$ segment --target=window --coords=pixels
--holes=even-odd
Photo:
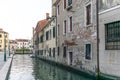
[[[70,22],[70,31],[72,31],[72,16],[69,18]]]
[[[51,29],[50,31],[50,40],[51,38]]]
[[[85,59],[91,60],[91,44],[86,44],[85,47],[86,48],[85,55]]]
[[[43,42],[43,35],[41,35],[40,38],[40,43]]]
[[[55,27],[53,27],[53,38],[55,38]]]
[[[59,46],[57,52],[59,57],[59,55],[60,51],[59,53],[60,49]]]
[[[66,34],[66,20],[64,20],[64,24],[63,33]]]
[[[59,16],[60,13],[59,8],[59,4],[57,7],[57,13]]]
[[[49,38],[49,31],[47,31],[46,34],[46,40],[50,39]]]
[[[72,3],[72,0],[68,0],[68,5],[69,7]]]
[[[91,23],[91,4],[90,4],[86,6],[86,25],[92,24]]]
[[[64,0],[64,10],[66,7],[66,0]]]
[[[0,38],[2,38],[2,34],[0,34]]]
[[[49,48],[49,55],[51,58],[51,48]]]
[[[55,48],[53,48],[53,57],[55,57]]]
[[[65,59],[66,55],[66,47],[63,47],[63,56]]]
[[[42,55],[43,55],[43,50],[39,50],[39,54]]]
[[[111,23],[105,24],[105,49],[108,50],[120,50],[120,21],[115,21],[117,22],[113,22]]]

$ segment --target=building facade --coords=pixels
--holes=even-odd
[[[97,49],[96,30],[96,13],[93,12],[96,12],[96,1],[94,0],[59,0],[55,3],[57,3],[56,7],[57,9],[57,36],[58,34],[57,39],[58,54],[59,52],[58,59],[60,60],[57,60],[61,63],[71,66],[80,70],[84,70],[86,72],[91,72],[96,73],[97,65]]]
[[[99,32],[100,40],[99,48],[100,54],[100,70],[102,73],[114,76],[116,76],[120,77],[120,63],[119,59],[120,55],[119,52],[120,54],[120,14],[119,16],[120,12],[120,0],[100,0],[100,4],[99,19],[99,30],[100,34]]]
[[[6,32],[2,30],[4,29],[0,29],[0,51],[4,51],[6,46],[6,49],[8,52],[9,48],[9,34]]]
[[[44,39],[43,37],[44,41],[43,43],[44,43],[43,45],[44,47],[43,46],[44,50],[43,48],[45,55],[43,56],[50,60],[56,61],[57,60],[56,55],[56,32],[55,25],[56,27],[55,23],[55,19],[56,18],[52,17],[48,20],[48,22],[45,26],[43,32],[44,30],[44,37],[43,35]]]
[[[45,40],[43,38],[45,37],[42,37],[42,42],[40,41],[40,37],[43,36],[44,36],[44,32],[43,28],[44,28],[48,21],[49,15],[49,13],[46,13],[46,19],[45,19],[38,21],[37,25],[36,26],[35,31],[33,35],[33,38],[34,42],[32,43],[36,44],[34,46],[35,52],[37,56],[42,55],[46,55],[42,53],[44,52],[44,49],[43,51],[45,43],[43,40]]]
[[[10,49],[11,52],[16,50],[17,48],[17,42],[15,40],[11,40],[9,41]]]
[[[31,47],[29,41],[31,40],[25,39],[17,39],[15,40],[17,43],[17,49],[23,49],[21,48],[30,49]]]
[[[86,72],[95,76],[97,73],[101,73],[114,76],[120,76],[120,64],[119,60],[120,54],[119,56],[120,44],[120,27],[119,29],[120,21],[120,16],[119,18],[120,10],[120,1],[118,0],[99,0],[99,13],[97,13],[97,9],[96,2],[98,0],[52,0],[52,17],[48,19],[46,20],[48,20],[45,25],[39,25],[37,24],[35,36],[34,36],[37,43],[36,44],[38,49],[38,53],[39,57],[45,58],[45,59],[54,61],[61,64],[66,65],[81,71]],[[99,21],[97,25],[97,16],[99,20]],[[38,27],[42,27],[38,29],[37,30]],[[97,34],[98,35],[100,36],[98,38]],[[41,22],[42,21],[38,22],[41,23]],[[99,30],[98,32],[96,31]]]

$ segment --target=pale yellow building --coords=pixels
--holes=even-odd
[[[4,51],[5,47],[6,44],[6,51],[8,51],[9,45],[8,46],[9,42],[9,36],[8,38],[9,34],[6,32],[2,30],[4,29],[0,29],[0,52]]]
[[[44,30],[44,55],[45,53],[44,57],[48,58],[46,59],[57,61],[57,57],[55,56],[57,56],[56,49],[56,37],[55,24],[55,18],[53,17],[50,18],[52,19],[49,19],[48,23],[45,25]]]

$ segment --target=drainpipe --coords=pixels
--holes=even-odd
[[[96,0],[96,21],[97,33],[97,67],[96,76],[98,80],[100,75],[99,60],[99,41],[100,43],[99,34],[99,13],[98,15],[99,11],[99,0]]]
[[[57,39],[58,41],[57,37],[58,33],[57,35],[57,4],[55,4],[55,13],[56,25],[56,46],[57,58],[57,63],[58,61],[58,44]],[[57,0],[56,1],[57,3]]]

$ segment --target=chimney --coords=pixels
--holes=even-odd
[[[49,19],[49,13],[46,13],[46,19]]]

